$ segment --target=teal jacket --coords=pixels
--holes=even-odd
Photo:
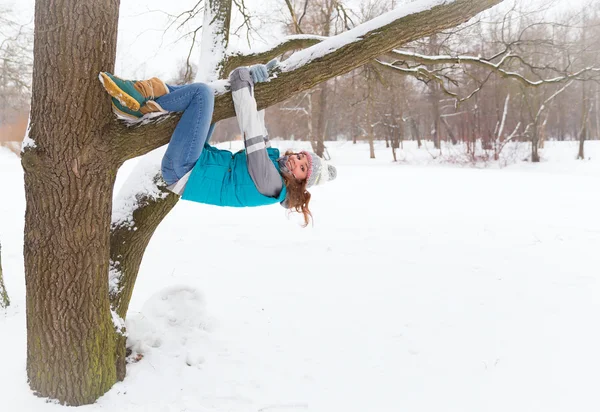
[[[246,151],[242,150],[234,154],[227,150],[221,150],[206,144],[199,159],[191,173],[182,195],[183,199],[196,202],[220,206],[243,207],[261,206],[270,204],[281,203],[286,198],[286,188],[282,181],[282,189],[277,197],[268,197],[259,192],[249,172]],[[278,159],[280,155],[278,149],[269,147],[267,150],[269,158],[275,167],[279,171]]]

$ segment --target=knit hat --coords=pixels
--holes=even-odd
[[[337,170],[334,166],[329,164],[324,160],[312,152],[302,151],[301,153],[305,154],[307,158],[309,166],[307,177],[307,188],[315,185],[319,185],[329,181],[334,180],[337,176]]]

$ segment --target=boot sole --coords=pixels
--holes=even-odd
[[[117,99],[121,104],[134,111],[139,111],[140,105],[138,101],[133,98],[128,94],[121,89],[119,87],[109,76],[102,72],[100,74],[100,80],[108,94]]]
[[[143,116],[139,116],[139,117],[129,113],[123,111],[113,103],[112,102],[112,107],[113,111],[117,116],[128,119],[129,120],[138,120]]]

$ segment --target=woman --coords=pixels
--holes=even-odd
[[[169,189],[186,200],[215,205],[239,207],[269,205],[277,202],[287,208],[303,214],[305,227],[312,216],[309,207],[311,196],[307,188],[335,179],[337,172],[334,166],[330,165],[313,153],[304,151],[297,153],[288,150],[282,157],[278,149],[271,148],[264,122],[264,111],[257,112],[253,91],[255,82],[268,81],[267,65],[256,65],[249,68],[237,68],[230,76],[230,85],[238,122],[244,138],[246,149],[234,154],[226,150],[221,150],[207,144],[215,125],[210,125],[214,106],[214,92],[208,85],[200,83],[181,86],[170,86],[155,78],[139,81],[126,81],[108,73],[100,73],[100,79],[104,87],[112,97],[114,111],[119,115],[135,119],[152,112],[184,112],[176,127],[162,161],[162,175]]]

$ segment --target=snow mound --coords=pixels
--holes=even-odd
[[[207,315],[204,296],[196,289],[188,286],[174,286],[165,289],[155,294],[144,304],[141,312],[127,319],[127,329],[128,335],[127,346],[132,349],[134,354],[151,355],[158,350],[161,355],[181,359],[189,366],[200,366],[204,361],[201,348],[206,347],[213,322]]]

